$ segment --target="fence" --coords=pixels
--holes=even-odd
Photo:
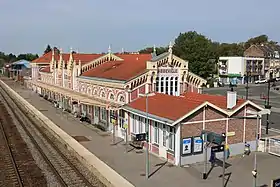
[[[279,156],[280,158],[280,136],[273,136],[275,137],[263,138],[265,139],[260,139],[259,144],[259,146],[258,151],[265,152],[267,152],[273,155]]]

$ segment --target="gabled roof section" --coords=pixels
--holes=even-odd
[[[147,71],[146,68],[146,62],[151,59],[151,54],[114,54],[123,60],[109,61],[104,63],[88,71],[84,72],[83,72],[81,76],[87,77],[91,77],[108,79],[124,81],[127,81],[137,76],[142,74]]]
[[[149,113],[155,116],[168,119],[174,121],[178,119],[202,104],[204,102],[198,101],[185,100],[187,99],[183,97],[182,97],[167,95],[168,94],[155,93],[155,95],[153,96],[148,97],[149,105]],[[129,109],[130,108],[135,109],[139,111],[145,112],[146,110],[146,98],[142,97],[124,106],[124,110],[125,108]],[[173,108],[177,108],[173,110],[170,109]]]
[[[82,65],[83,65],[96,59],[104,55],[105,54],[89,54],[77,53],[73,53],[73,60],[77,61],[76,62],[77,65],[79,62],[80,60]],[[68,58],[69,60],[69,57]]]
[[[225,96],[211,95],[206,94],[190,93],[186,93],[181,96],[172,96],[164,94],[155,93],[155,95],[148,98],[149,100],[149,114],[156,116],[162,119],[166,119],[166,121],[172,121],[171,125],[175,125],[187,117],[194,113],[200,109],[205,106],[209,106],[224,114],[228,116],[232,115],[238,111],[246,105],[249,104],[255,107],[260,110],[262,110],[262,108],[250,101],[247,101],[243,99],[238,99],[236,106],[230,110],[227,109],[227,100]],[[124,110],[137,112],[142,113],[146,111],[146,102],[145,98],[139,98],[134,101],[122,107]],[[170,109],[175,108],[174,111]]]
[[[158,61],[165,58],[169,55],[169,52],[164,52],[166,53],[163,53],[157,56],[155,56],[149,61],[153,62]]]
[[[52,51],[49,52],[36,59],[31,62],[32,63],[50,63],[50,62],[52,58]]]
[[[181,95],[185,97],[188,99],[196,101],[207,101],[224,110],[227,110],[227,97],[225,96],[214,95],[206,94],[200,94],[193,92],[187,92]],[[231,110],[233,110],[235,109],[246,101],[247,100],[242,99],[238,99],[237,102],[236,106]]]

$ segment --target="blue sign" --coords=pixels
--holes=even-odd
[[[182,145],[182,154],[185,155],[193,153],[192,152],[192,138],[190,137],[188,138],[184,138],[182,142],[183,142]]]

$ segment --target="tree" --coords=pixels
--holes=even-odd
[[[256,44],[267,43],[268,41],[268,36],[266,35],[259,35],[261,36],[254,37],[249,39],[245,44],[245,49],[249,48],[251,45]]]
[[[139,51],[140,54],[149,54],[153,53],[154,48],[152,47],[148,47]],[[156,54],[159,55],[165,52],[167,52],[168,48],[169,47],[156,47]]]
[[[213,45],[212,41],[207,38],[204,36],[194,31],[184,33],[180,33],[178,37],[175,39],[175,43],[173,48],[174,54],[183,59],[189,61],[189,70],[194,73],[205,78],[209,77],[209,75],[214,73],[215,71],[215,67],[213,63],[208,63],[210,58],[211,59],[216,58],[215,52],[217,45]]]
[[[52,49],[50,45],[47,45],[47,47],[44,52],[44,54],[49,53],[51,50],[52,52]]]

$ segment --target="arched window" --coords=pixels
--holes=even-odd
[[[161,77],[161,88],[160,92],[163,93],[164,91],[164,77]]]
[[[101,97],[104,98],[106,97],[104,96],[106,96],[104,91],[101,92]]]
[[[175,95],[177,95],[178,89],[178,77],[175,77],[175,86],[174,84],[175,90]]]
[[[159,77],[157,77],[156,80],[156,92],[159,92]]]
[[[166,77],[166,83],[165,88],[166,86],[165,90],[165,94],[169,94],[169,77]]]
[[[97,89],[94,89],[93,94],[96,95],[97,95]]]
[[[114,100],[114,94],[112,92],[110,95],[110,99],[109,97],[110,100]]]
[[[119,101],[120,102],[125,103],[125,99],[124,96],[120,96]]]

